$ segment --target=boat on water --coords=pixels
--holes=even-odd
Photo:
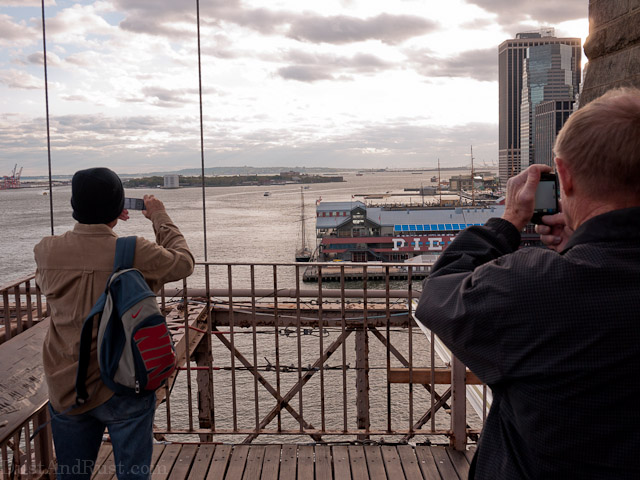
[[[312,251],[308,246],[306,242],[306,230],[305,226],[306,224],[305,217],[304,198],[303,187],[301,187],[301,216],[300,220],[301,226],[301,242],[300,246],[296,251],[295,258],[297,262],[310,262],[312,255]]]
[[[271,194],[271,193],[267,191],[265,192],[264,192],[263,196],[267,197],[272,195]]]

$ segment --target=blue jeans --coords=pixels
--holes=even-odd
[[[150,465],[153,443],[152,431],[155,406],[155,393],[141,398],[116,395],[103,404],[85,413],[74,415],[63,414],[55,416],[56,412],[50,406],[52,430],[58,464],[57,479],[72,480],[90,479],[102,440],[105,427],[108,428],[113,446],[114,461],[115,465],[110,473],[116,473],[119,480],[146,480],[150,478]]]

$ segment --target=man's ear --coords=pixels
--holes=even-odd
[[[564,159],[556,157],[554,161],[555,161],[556,169],[560,185],[562,197],[572,196],[574,192],[574,181],[570,169],[567,165],[567,163]]]

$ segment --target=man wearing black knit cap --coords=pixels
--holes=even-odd
[[[43,347],[43,362],[49,393],[52,427],[58,464],[57,479],[90,479],[105,428],[109,431],[113,444],[115,471],[119,479],[148,479],[152,449],[152,431],[155,395],[138,398],[116,395],[101,381],[95,346],[92,349],[86,383],[89,398],[83,406],[75,407],[75,386],[82,323],[105,288],[113,267],[117,235],[113,230],[119,220],[128,220],[128,212],[124,208],[124,190],[118,175],[106,168],[92,168],[76,172],[72,180],[72,197],[73,217],[78,222],[73,229],[59,236],[46,237],[33,249],[37,266],[36,280],[46,298],[51,314],[51,322]],[[183,236],[166,213],[163,203],[152,195],[145,195],[143,215],[153,223],[156,243],[137,237],[133,267],[141,271],[152,290],[158,291],[164,283],[184,278],[192,273],[194,261]],[[95,345],[97,331],[95,327],[93,339]]]

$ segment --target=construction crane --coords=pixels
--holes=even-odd
[[[16,175],[17,163],[13,169],[10,176],[4,176],[2,182],[0,185],[0,189],[11,189],[20,187],[20,177],[22,172],[23,166]]]

